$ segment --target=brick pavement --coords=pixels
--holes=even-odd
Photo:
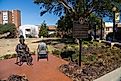
[[[50,54],[49,55],[49,61],[46,61],[46,59],[40,59],[38,63],[36,60],[36,56],[33,56],[34,59],[33,64],[32,66],[25,65],[27,64],[25,63],[21,66],[19,66],[13,63],[15,63],[15,58],[6,60],[1,60],[0,63],[0,79],[6,79],[9,75],[14,74],[22,75],[26,75],[26,76],[29,80],[30,81],[72,81],[72,80],[59,71],[58,68],[61,64],[63,64],[67,63],[67,62],[54,56]]]

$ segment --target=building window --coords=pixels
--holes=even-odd
[[[9,20],[3,20],[5,22]]]
[[[31,30],[30,29],[26,29],[26,31],[30,32]]]
[[[4,20],[8,20],[8,17],[4,16],[3,19]]]
[[[106,31],[109,31],[109,28],[106,28]]]

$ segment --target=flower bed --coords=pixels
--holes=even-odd
[[[82,55],[82,67],[80,67],[74,64],[70,64],[69,62],[69,64],[60,66],[60,71],[61,71],[65,74],[71,78],[75,81],[92,81],[112,71],[116,69],[121,66],[121,49],[116,47],[110,48],[109,46],[105,46],[104,44],[96,42],[92,43],[83,42]],[[77,49],[76,54],[74,58],[76,59],[74,60],[78,60],[78,52],[79,52]]]

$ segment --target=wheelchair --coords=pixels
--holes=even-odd
[[[37,57],[37,61],[39,61],[39,59],[47,59],[48,62],[48,52],[46,51],[40,51],[39,53],[38,51]]]
[[[16,58],[19,58],[19,66],[23,65],[24,61],[25,62],[28,64],[26,65],[32,65],[32,61],[33,59],[31,55],[32,54],[30,54],[26,53],[28,54],[24,54],[18,55],[20,56]]]

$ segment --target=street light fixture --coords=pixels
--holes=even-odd
[[[112,8],[113,13],[114,12],[118,9],[114,6],[113,8]]]
[[[114,42],[115,38],[115,13],[117,9],[115,6],[112,8],[113,14],[113,39],[112,39]]]

